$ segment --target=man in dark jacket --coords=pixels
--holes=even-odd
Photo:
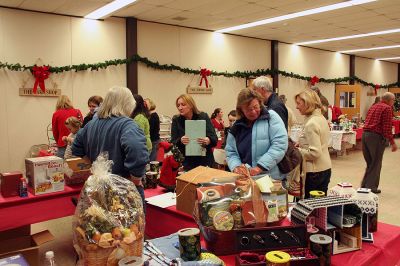
[[[269,109],[273,110],[280,116],[284,123],[286,130],[288,129],[288,111],[285,105],[279,98],[277,94],[273,92],[272,84],[269,78],[265,76],[262,76],[257,78],[253,81],[252,88],[252,89],[258,92],[262,97],[264,101],[264,105]]]

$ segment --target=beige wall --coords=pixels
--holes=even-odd
[[[5,9],[0,9],[0,61],[4,62],[30,65],[37,64],[39,57],[43,63],[53,66],[60,66],[84,63],[93,63],[113,59],[125,57],[125,20],[113,18],[102,22],[88,20]],[[24,159],[31,146],[37,144],[47,143],[46,130],[54,111],[57,98],[37,97],[23,97],[18,95],[18,90],[25,83],[27,87],[33,88],[34,78],[29,72],[19,72],[0,69],[0,171],[19,170],[24,169]],[[87,99],[94,94],[104,95],[107,89],[113,85],[121,85],[126,86],[126,69],[124,65],[117,67],[111,67],[106,70],[81,72],[68,72],[61,74],[52,74],[46,82],[48,88],[52,87],[51,79],[63,93],[70,96],[75,106],[85,114],[88,112]]]
[[[356,57],[356,71],[355,75],[362,79],[375,84],[388,84],[392,83],[397,82],[397,76],[398,64],[369,59]],[[365,118],[368,109],[373,103],[375,99],[375,96],[367,96],[367,92],[374,89],[370,87],[362,87],[361,100],[361,115]],[[378,96],[382,95],[388,89],[379,89],[378,92]]]
[[[349,56],[338,53],[319,50],[303,47],[287,44],[279,43],[279,68],[288,72],[292,72],[304,76],[314,76],[328,78],[335,78],[348,76],[349,70]],[[310,82],[286,77],[280,76],[279,81],[279,94],[285,94],[288,100],[287,104],[294,112],[299,122],[304,119],[296,109],[295,106],[294,96],[301,91],[310,87]],[[328,100],[332,105],[334,101],[335,84],[327,83],[319,83],[316,85],[320,88],[321,92]]]
[[[162,64],[171,64],[194,69],[206,68],[217,71],[225,71],[232,72],[236,71],[253,70],[270,67],[270,42],[266,41],[234,36],[216,34],[211,32],[145,22],[138,22],[138,53]],[[194,86],[198,84],[200,75],[189,75],[178,72],[160,71],[154,70],[139,64],[139,93],[154,100],[159,114],[170,115],[176,114],[175,99],[181,94],[186,92],[186,87],[190,84]],[[220,107],[225,113],[225,118],[227,122],[227,114],[230,110],[235,109],[236,97],[240,89],[245,88],[245,79],[237,78],[211,77],[209,80],[214,90],[213,94],[207,94],[203,95],[195,94],[193,96],[200,110],[205,111],[210,115],[216,107]]]

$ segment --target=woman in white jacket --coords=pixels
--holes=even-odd
[[[331,162],[328,147],[330,132],[327,120],[325,118],[321,113],[322,104],[316,92],[309,89],[304,91],[303,91],[295,96],[296,106],[300,113],[305,116],[304,126],[304,130],[300,136],[298,146],[305,162],[306,179],[305,182],[305,198],[310,198],[309,191],[316,190],[324,191],[326,195],[331,175]]]

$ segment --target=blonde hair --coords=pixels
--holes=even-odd
[[[315,109],[320,109],[322,108],[322,104],[320,98],[316,92],[314,90],[310,89],[307,89],[299,93],[294,97],[296,101],[298,98],[304,101],[306,107],[305,114],[308,115],[312,113]]]
[[[242,110],[242,106],[244,105],[248,105],[252,100],[257,99],[259,103],[261,108],[264,106],[263,103],[262,97],[259,93],[254,90],[247,88],[245,88],[240,91],[237,98],[236,111],[237,119],[240,119],[245,117],[245,116]]]
[[[74,108],[72,103],[68,96],[66,95],[61,95],[60,97],[59,95],[56,105],[56,110],[65,109],[70,109]]]
[[[199,109],[198,109],[194,100],[190,95],[186,94],[181,94],[176,100],[176,108],[178,105],[178,100],[181,99],[191,108],[193,113],[198,114],[200,113]]]
[[[105,98],[98,111],[97,114],[99,118],[108,118],[114,116],[118,117],[123,116],[129,117],[135,108],[136,106],[136,102],[133,96],[131,91],[125,87],[115,86],[110,88],[105,97]]]
[[[156,105],[155,104],[150,98],[146,98],[145,101],[146,102],[148,103],[148,106],[147,106],[150,111],[152,111],[156,109]]]
[[[68,118],[67,118],[65,122],[65,125],[69,125],[77,129],[81,128],[82,124],[82,122],[77,118],[73,116],[72,116]]]

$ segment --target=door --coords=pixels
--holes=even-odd
[[[400,114],[400,107],[399,105],[398,107],[396,102],[399,102],[400,100],[400,88],[389,88],[389,92],[391,92],[395,95],[396,99],[396,100],[394,108],[395,112],[394,112],[396,116],[399,116]]]
[[[335,89],[335,106],[339,106],[343,114],[347,114],[347,119],[351,120],[356,117],[359,118],[360,114],[360,97],[361,87],[362,86],[358,85],[336,84]]]

